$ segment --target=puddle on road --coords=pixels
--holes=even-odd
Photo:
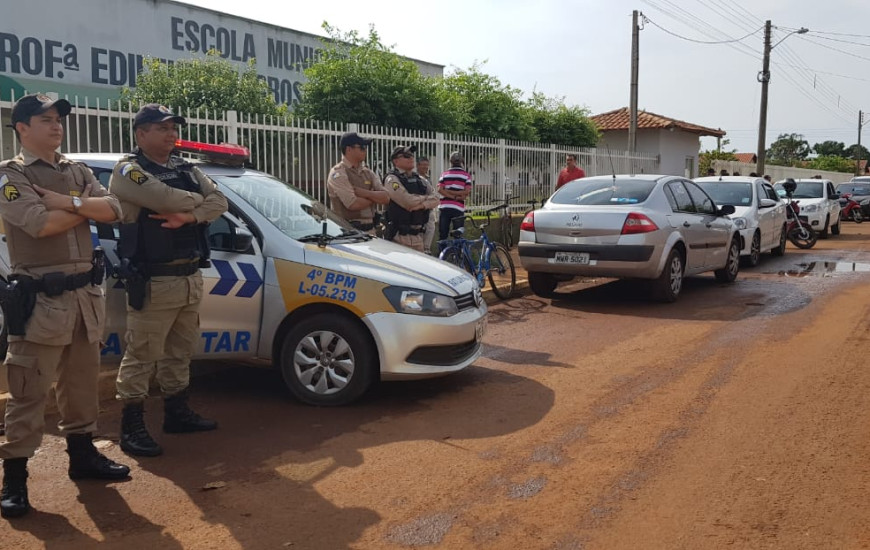
[[[849,262],[841,261],[832,262],[826,261],[820,261],[816,262],[809,262],[797,264],[798,269],[790,270],[782,270],[775,273],[781,276],[792,277],[831,277],[838,274],[853,273],[870,273],[870,263]]]

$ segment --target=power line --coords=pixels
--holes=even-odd
[[[830,32],[814,30],[809,31],[813,34],[827,35],[838,36],[843,36],[861,38],[870,38],[870,35],[855,34],[834,32]]]
[[[825,48],[850,56],[863,60],[870,61],[870,57],[867,57],[856,54],[822,43],[816,41],[806,37],[800,36],[801,39],[812,43]]]
[[[760,28],[740,38],[720,41],[703,41],[690,38],[680,35],[662,27],[645,15],[643,15],[644,22],[650,23],[661,30],[671,35],[684,40],[696,43],[705,44],[726,44],[739,42],[759,32],[763,28]]]

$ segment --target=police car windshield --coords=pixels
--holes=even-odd
[[[744,182],[729,182],[725,181],[719,182],[717,181],[713,182],[707,181],[705,182],[696,182],[714,201],[717,205],[750,206],[752,202],[752,184]]]
[[[345,221],[337,217],[322,204],[311,197],[268,175],[247,173],[243,175],[209,175],[213,180],[235,192],[238,196],[249,204],[281,231],[293,239],[308,240],[313,235],[323,235],[323,221],[327,222],[326,234],[327,240],[348,237],[365,237]]]
[[[793,197],[797,199],[803,198],[804,199],[823,198],[823,184],[820,180],[819,182],[798,182]],[[779,196],[783,197],[787,194],[780,181],[774,187]]]

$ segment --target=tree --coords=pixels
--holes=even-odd
[[[532,125],[536,131],[540,142],[551,143],[580,147],[593,147],[598,143],[599,133],[593,122],[588,117],[589,113],[588,109],[575,106],[569,106],[564,103],[564,98],[550,98],[539,92],[534,92],[527,103],[531,111]]]
[[[461,129],[461,113],[453,97],[443,93],[424,76],[413,61],[403,58],[381,43],[379,36],[372,26],[365,38],[354,32],[342,34],[324,22],[323,28],[332,38],[325,43],[318,60],[304,71],[308,81],[302,85],[302,97],[294,113],[304,118],[337,122],[385,125],[403,128],[455,132]]]
[[[858,158],[858,152],[860,152],[860,158],[864,160],[870,159],[870,151],[863,145],[854,144],[846,149],[844,156],[853,160]]]
[[[834,156],[843,157],[847,156],[846,153],[845,143],[829,140],[821,143],[818,143],[813,146],[813,151],[820,156]]]
[[[850,172],[854,171],[855,165],[854,161],[841,156],[831,155],[822,155],[810,160],[807,167],[817,170],[839,172]]]
[[[713,166],[713,162],[717,160],[730,161],[735,161],[740,159],[735,155],[736,149],[731,151],[711,150],[702,152],[699,156],[699,174],[706,175],[707,171]]]
[[[767,151],[767,156],[770,164],[789,166],[793,166],[798,162],[807,158],[810,152],[810,147],[808,143],[801,134],[791,133],[793,134],[780,134]]]
[[[122,100],[130,101],[134,107],[142,103],[158,103],[168,106],[180,114],[194,113],[199,108],[201,117],[215,118],[213,113],[222,113],[228,110],[235,110],[243,113],[280,116],[287,112],[287,107],[276,103],[273,95],[266,82],[258,77],[253,59],[242,69],[222,57],[213,49],[204,58],[184,59],[169,64],[149,57],[143,63],[143,72],[138,76],[136,89],[124,88],[121,95]]]
[[[476,64],[467,70],[458,69],[440,81],[440,88],[445,95],[453,97],[461,113],[462,126],[460,132],[484,137],[531,141],[538,141],[538,135],[532,123],[532,113],[522,100],[522,91],[503,84],[494,76],[483,73]]]

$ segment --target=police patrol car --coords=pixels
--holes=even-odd
[[[228,198],[229,211],[208,227],[212,266],[202,270],[205,294],[201,304],[201,332],[197,359],[220,359],[272,365],[279,368],[291,393],[305,403],[320,405],[345,405],[362,395],[378,377],[385,380],[426,378],[458,371],[472,364],[479,356],[488,312],[477,283],[462,270],[399,245],[365,235],[328,211],[323,204],[269,175],[242,167],[248,149],[179,141],[179,151],[205,154],[211,160],[198,164]],[[123,355],[126,309],[125,290],[118,279],[107,279],[107,324],[102,358],[104,364],[118,363]],[[105,186],[120,154],[72,154],[67,157],[87,164]],[[117,226],[94,224],[91,231],[106,251],[107,260],[117,265]],[[8,251],[4,240],[0,244],[0,277],[10,274]]]

